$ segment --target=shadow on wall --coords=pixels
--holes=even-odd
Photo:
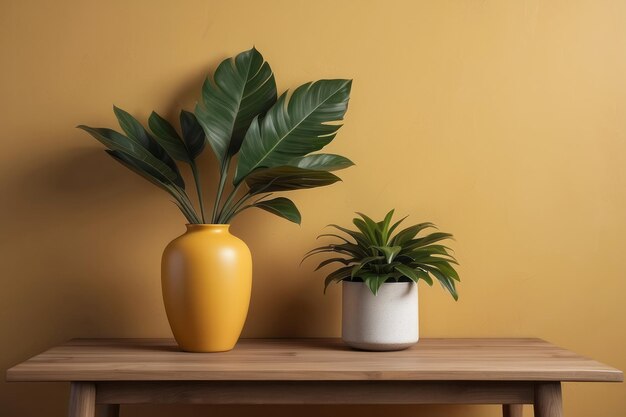
[[[14,286],[15,296],[32,302],[28,309],[29,315],[38,314],[33,310],[48,311],[45,319],[65,324],[67,328],[76,329],[76,321],[90,324],[88,334],[98,334],[98,322],[111,307],[105,297],[90,297],[95,293],[112,295],[125,288],[111,288],[110,273],[132,275],[137,266],[128,264],[113,268],[121,259],[115,254],[123,252],[123,258],[128,259],[128,251],[144,256],[146,242],[150,242],[150,237],[163,236],[161,241],[166,243],[182,231],[181,224],[185,221],[166,193],[120,165],[105,154],[102,147],[82,132],[71,130],[66,133],[86,144],[70,149],[60,149],[26,165],[23,172],[4,180],[3,193],[12,197],[4,201],[4,209],[15,214],[1,226],[4,232],[0,235],[0,245],[10,247],[15,256],[12,270],[20,270],[22,277],[29,285]],[[298,227],[264,213],[250,211],[236,219],[234,230],[251,245],[258,246],[266,244],[275,223],[284,222],[290,229]],[[215,191],[217,170],[215,160],[208,146],[200,159],[205,197],[210,208]],[[280,302],[278,315],[284,318],[294,311],[301,311],[304,318],[309,301],[306,291]],[[191,199],[197,199],[188,167],[181,165]],[[183,88],[177,97],[182,101],[198,89],[196,81]],[[128,307],[115,295],[117,315],[123,316]],[[320,284],[318,280],[298,278],[298,283],[305,282],[317,292]],[[285,330],[287,334],[299,333],[297,326],[292,323]],[[102,258],[104,252],[110,265],[93,264]],[[153,246],[160,251],[165,244],[156,242]],[[37,259],[25,265],[24,258]],[[310,265],[298,270],[311,272]],[[256,256],[257,265],[264,261]],[[123,283],[132,285],[132,280],[128,279]],[[70,314],[59,317],[55,319],[58,313]]]
[[[20,271],[21,284],[13,287],[12,297],[28,301],[13,323],[14,330],[8,336],[17,343],[29,334],[18,330],[32,326],[32,320],[38,321],[41,327],[50,331],[50,338],[39,334],[37,339],[60,341],[70,336],[108,333],[111,329],[103,329],[103,321],[110,321],[107,311],[112,310],[110,300],[115,299],[115,315],[125,315],[132,300],[113,296],[116,289],[111,287],[109,265],[94,264],[101,255],[112,251],[111,241],[124,237],[124,231],[137,221],[115,206],[123,205],[135,213],[142,200],[151,202],[156,200],[158,191],[134,182],[125,168],[118,166],[100,150],[88,149],[77,149],[47,158],[45,164],[35,165],[21,176],[12,178],[13,182],[5,189],[5,193],[19,197],[7,201],[9,212],[17,214],[4,225],[0,245],[10,248],[15,257],[7,260],[12,271]],[[115,255],[111,253],[110,260],[114,263]],[[125,269],[119,267],[117,274]]]
[[[2,276],[3,291],[0,291],[0,303],[7,311],[0,323],[2,340],[10,341],[10,347],[4,348],[0,366],[3,370],[51,346],[73,337],[110,333],[111,329],[106,326],[107,310],[114,310],[118,316],[128,313],[130,302],[126,299],[117,297],[114,307],[110,301],[112,290],[105,276],[105,269],[93,268],[93,254],[107,249],[101,240],[93,239],[87,244],[79,237],[85,229],[97,230],[98,224],[87,225],[102,215],[98,207],[101,203],[135,191],[137,187],[123,178],[122,172],[111,165],[99,151],[82,149],[62,152],[45,158],[45,163],[38,164],[28,161],[22,173],[5,178],[1,191],[12,198],[4,199],[3,209],[11,215],[4,216],[0,245],[6,255],[2,265],[9,273]],[[3,383],[0,390],[0,415],[34,415],[45,403],[47,409],[64,409],[68,392],[65,384],[48,384],[44,390],[40,390],[41,384]],[[32,398],[33,390],[37,390],[37,401],[24,400],[17,403],[14,398]]]
[[[19,345],[28,345],[28,333],[20,332],[34,320],[47,330],[36,339],[48,341],[48,345],[73,337],[140,336],[136,330],[146,326],[137,315],[136,294],[140,292],[145,300],[145,289],[135,277],[150,274],[154,280],[160,280],[159,259],[164,245],[182,232],[184,220],[166,193],[117,163],[105,154],[101,146],[95,143],[49,155],[39,164],[31,163],[22,175],[12,177],[4,187],[5,194],[19,197],[5,201],[5,210],[19,214],[2,226],[4,231],[0,237],[0,245],[10,247],[15,256],[8,270],[20,271],[21,285],[12,286],[11,297],[30,301],[16,315],[5,335]],[[260,211],[250,211],[237,218],[233,231],[251,246],[255,263],[255,281],[247,336],[306,336],[311,334],[311,329],[324,328],[324,323],[313,312],[319,310],[318,299],[310,297],[311,292],[321,294],[321,281],[313,277],[312,263],[298,268],[299,259],[293,262],[295,269],[285,270],[275,269],[273,260],[259,254],[276,233],[275,224],[291,233],[298,230],[297,226]],[[208,147],[200,159],[207,207],[211,207],[217,181],[216,161]],[[192,201],[196,198],[191,175],[186,166],[181,166]],[[153,303],[161,308],[160,286],[153,286]],[[269,328],[257,330],[256,320],[272,324]],[[76,130],[77,140],[93,141]],[[304,242],[302,253],[316,242]],[[332,315],[337,315],[339,306],[334,301]],[[17,362],[35,351],[24,351]],[[267,293],[286,296],[268,297]],[[284,255],[275,252],[277,259]],[[263,311],[262,319],[256,311]],[[165,317],[161,311],[163,325]]]

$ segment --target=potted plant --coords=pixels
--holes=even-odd
[[[302,217],[292,201],[284,197],[269,198],[273,193],[335,184],[340,179],[331,172],[354,165],[347,158],[332,154],[316,153],[333,140],[347,109],[351,86],[351,80],[338,79],[310,82],[296,88],[289,97],[286,92],[278,97],[272,69],[255,48],[223,61],[206,80],[194,112],[182,110],[180,114],[180,131],[154,111],[148,119],[149,130],[126,111],[113,107],[122,131],[78,125],[108,148],[106,152],[114,159],[168,193],[187,220],[187,232],[172,241],[165,249],[162,259],[162,289],[168,320],[179,346],[186,351],[209,352],[230,350],[235,344],[243,328],[250,300],[252,268],[250,251],[244,242],[229,233],[229,224],[235,216],[250,208],[259,208],[299,224]],[[219,161],[219,182],[211,211],[205,210],[197,158],[203,151],[207,142]],[[193,205],[177,163],[189,164],[193,177],[198,205]]]
[[[316,270],[334,263],[343,265],[326,276],[324,292],[331,283],[342,282],[342,337],[345,343],[357,349],[384,351],[406,349],[419,340],[417,282],[422,280],[431,286],[436,279],[454,298],[458,299],[455,283],[460,278],[452,265],[457,263],[449,248],[437,243],[452,238],[452,234],[439,232],[418,236],[420,232],[436,226],[431,223],[420,223],[394,233],[404,218],[391,224],[394,210],[390,210],[382,221],[376,222],[364,214],[356,213],[360,216],[352,220],[358,230],[351,230],[334,224],[330,225],[346,235],[323,234],[318,237],[333,237],[341,241],[316,248],[306,254],[305,258],[322,253],[331,253],[337,256],[321,261]]]

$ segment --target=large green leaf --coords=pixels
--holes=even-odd
[[[335,245],[331,244],[332,245],[328,245],[315,248],[307,252],[303,257],[302,262],[308,258],[314,255],[326,252],[334,252],[338,254],[345,255],[349,256],[356,259],[363,259],[367,254],[358,245],[348,244]]]
[[[412,239],[403,243],[403,251],[411,251],[415,249],[424,247],[431,244],[439,241],[453,238],[453,234],[438,232],[427,235],[421,238]]]
[[[140,122],[127,112],[115,106],[114,107],[114,112],[122,129],[126,134],[129,139],[136,142],[148,150],[151,154],[164,163],[174,171],[180,179],[180,183],[183,184],[178,167],[172,158],[167,152],[147,131]]]
[[[250,194],[255,194],[263,192],[288,191],[292,190],[313,188],[332,184],[340,180],[337,176],[325,171],[310,170],[294,167],[282,166],[280,167],[258,169],[246,178],[246,182],[250,189]]]
[[[330,224],[326,227],[332,227],[337,229],[347,234],[353,238],[358,244],[366,248],[368,248],[372,243],[368,241],[367,236],[362,233],[358,231],[354,231],[343,227],[336,224]]]
[[[443,274],[432,271],[433,275],[435,275],[438,279],[443,288],[445,288],[451,294],[455,301],[458,301],[458,293],[456,289],[455,281],[443,275]]]
[[[165,119],[153,111],[149,118],[149,126],[157,141],[173,158],[191,164],[202,151],[206,143],[204,132],[193,113],[183,110],[180,112],[180,122],[182,133],[182,138],[171,124]]]
[[[378,225],[381,230],[383,244],[387,245],[390,233],[390,229],[389,229],[391,221],[392,218],[395,210],[393,209],[387,213],[383,221],[379,222]]]
[[[355,164],[347,158],[339,155],[331,154],[313,154],[307,156],[295,158],[288,162],[290,166],[295,166],[300,168],[316,170],[332,171],[344,169]]]
[[[277,94],[274,76],[269,65],[255,48],[238,54],[235,58],[226,59],[217,67],[213,79],[207,78],[202,88],[202,100],[196,105],[195,114],[204,132],[220,163],[224,164],[228,158],[239,151],[245,134],[254,118],[265,113],[276,101]]]
[[[384,259],[386,259],[382,256],[376,255],[378,256],[372,256],[363,258],[360,260],[356,262],[358,262],[353,268],[351,271],[351,277],[355,277],[358,276],[359,272],[367,265],[372,262]]]
[[[402,247],[400,246],[371,246],[374,248],[380,251],[384,254],[387,261],[387,263],[391,263],[399,252],[401,251]]]
[[[177,186],[176,184],[165,177],[151,166],[140,160],[130,155],[118,150],[105,150],[105,152],[118,162],[170,194],[175,198],[177,205],[190,223],[201,223],[193,208],[192,204],[187,197],[183,189]]]
[[[105,152],[114,159],[126,166],[138,174],[139,174],[154,184],[162,187],[164,186],[171,187],[177,185],[164,176],[158,171],[151,166],[142,161],[137,159],[130,155],[122,151],[106,149]]]
[[[440,246],[438,245],[430,245],[404,253],[402,253],[402,256],[406,256],[416,261],[424,259],[442,260],[448,262],[459,265],[458,264],[454,256],[446,253],[441,254],[439,249],[431,249],[432,246]]]
[[[368,287],[373,293],[376,296],[381,286],[389,279],[393,277],[393,274],[390,273],[380,274],[370,272],[362,275],[362,279]]]
[[[194,113],[182,109],[179,118],[182,132],[182,136],[189,155],[192,160],[201,154],[206,144],[206,137],[203,129],[196,117]]]
[[[234,183],[238,184],[249,174],[259,168],[286,165],[293,159],[319,150],[332,141],[341,125],[328,123],[342,120],[347,109],[351,85],[351,80],[322,80],[305,84],[295,90],[287,103],[286,93],[282,95],[262,119],[256,118],[248,130],[239,157]]]
[[[341,263],[344,265],[348,265],[352,262],[352,258],[348,259],[344,258],[337,257],[333,258],[330,258],[323,261],[316,267],[315,271],[316,271],[332,263],[339,262],[337,263]]]
[[[341,244],[332,244],[318,247],[313,249],[306,254],[307,256],[315,252],[321,253],[322,252],[335,252],[352,256],[356,258],[361,259],[367,255],[367,253],[364,248],[363,248],[358,245],[350,243],[343,243]]]
[[[271,213],[295,223],[300,224],[301,222],[301,215],[294,203],[288,199],[283,197],[280,197],[269,200],[260,201],[252,205],[255,207],[260,208]]]
[[[84,130],[111,150],[123,152],[144,163],[156,171],[169,180],[175,183],[182,188],[184,188],[184,182],[178,172],[174,170],[162,161],[156,157],[140,144],[121,134],[113,130],[105,128],[94,128],[79,124],[78,128]]]
[[[436,228],[435,224],[428,222],[424,222],[426,223],[422,223],[415,225],[411,226],[399,232],[392,240],[392,244],[397,244],[401,245],[408,241],[412,239],[421,231],[428,228]]]
[[[415,271],[416,275],[423,280],[430,286],[434,285],[433,284],[433,281],[428,272],[424,271],[425,270],[418,268],[420,267],[416,267],[414,271]]]
[[[390,237],[398,226],[409,216],[406,216],[402,218],[389,227],[387,234],[388,237]]]
[[[115,106],[113,106],[114,113],[122,130],[126,133],[127,137],[141,144],[145,148],[152,151],[151,146],[155,148],[153,142],[141,124],[131,115],[127,112]]]
[[[358,218],[354,218],[353,223],[368,240],[367,246],[375,245],[380,243],[377,238],[375,231],[375,228],[373,228],[367,223],[363,220]]]
[[[420,270],[415,269],[409,266],[402,264],[394,266],[394,269],[401,273],[404,276],[408,278],[417,283],[419,279],[423,279],[428,282],[432,285],[432,281],[428,275],[428,274]]]
[[[447,276],[436,268],[430,266],[424,265],[420,265],[419,268],[427,271],[439,281],[443,288],[447,289],[450,294],[452,295],[455,300],[458,300],[458,294],[456,290],[455,281],[451,278]]]
[[[373,219],[362,213],[358,212],[357,213],[363,220],[367,226],[367,227],[371,232],[373,237],[373,241],[379,246],[383,246],[387,243],[383,241],[382,227],[382,223],[376,223]]]
[[[148,120],[148,124],[150,129],[154,135],[156,140],[161,144],[171,156],[177,160],[182,161],[187,163],[191,163],[192,159],[181,137],[171,124],[157,113],[153,111]]]
[[[453,250],[446,246],[442,245],[431,244],[422,248],[414,249],[411,253],[415,254],[415,256],[424,255],[441,255],[449,257],[454,259],[454,256],[452,254]]]
[[[338,269],[334,271],[327,276],[325,280],[324,293],[326,292],[327,288],[331,283],[335,282],[339,282],[350,277],[350,272],[352,268],[351,266],[347,266]]]
[[[346,238],[342,236],[336,234],[328,233],[324,233],[326,234],[322,234],[318,235],[316,239],[319,239],[323,237],[335,237],[342,240],[346,243],[354,243],[352,242],[351,242]]]
[[[438,258],[428,257],[430,258],[420,259],[415,261],[415,264],[421,266],[429,266],[437,269],[447,276],[457,281],[460,281],[459,275],[454,268],[450,265],[449,261]]]

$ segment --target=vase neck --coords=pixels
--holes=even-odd
[[[222,233],[229,233],[229,229],[230,225],[228,224],[186,224],[187,233],[200,232],[206,232],[219,234]]]

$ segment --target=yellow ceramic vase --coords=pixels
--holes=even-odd
[[[252,271],[251,254],[246,243],[229,233],[229,225],[191,225],[187,226],[187,232],[174,240],[165,248],[162,259],[162,288],[165,307],[168,319],[175,338],[181,349],[190,352],[218,352],[232,350],[240,335],[247,315],[251,293]]]

